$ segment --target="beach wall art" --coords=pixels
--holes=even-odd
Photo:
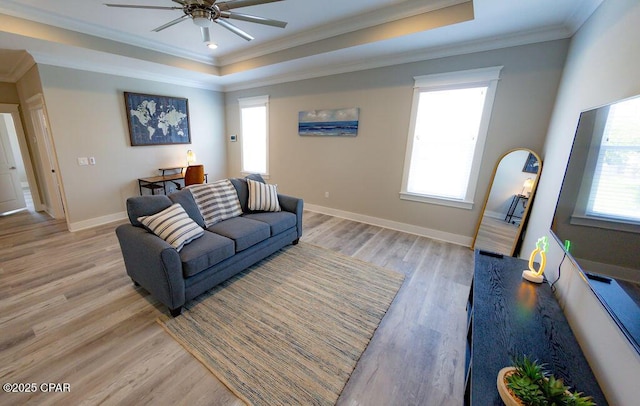
[[[299,112],[298,117],[299,136],[328,136],[351,137],[357,136],[359,115],[359,108],[352,108],[332,109],[305,111]]]

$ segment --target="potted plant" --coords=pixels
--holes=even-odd
[[[578,392],[571,392],[561,379],[557,379],[546,371],[543,364],[539,364],[536,360],[532,361],[526,356],[514,359],[513,366],[504,368],[499,372],[497,381],[498,391],[506,406],[561,406],[565,405],[572,406],[594,406],[595,404],[591,397]]]

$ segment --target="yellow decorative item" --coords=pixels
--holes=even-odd
[[[523,271],[522,276],[525,279],[531,282],[538,283],[543,283],[543,275],[546,264],[546,252],[549,246],[548,241],[548,237],[544,236],[539,238],[536,244],[536,248],[531,254],[529,260],[529,269]],[[540,253],[540,265],[538,270],[536,271],[534,267],[534,261],[538,253]]]

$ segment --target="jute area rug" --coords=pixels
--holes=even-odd
[[[283,249],[187,304],[182,315],[175,318],[164,317],[159,321],[171,335],[200,361],[237,396],[249,405],[334,405],[356,364],[402,284],[405,275],[309,244],[301,243]]]

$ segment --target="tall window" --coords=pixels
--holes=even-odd
[[[414,95],[405,161],[401,198],[471,209],[477,181],[477,175],[485,140],[496,88],[501,67],[490,68],[415,77]]]
[[[618,103],[610,106],[601,140],[586,206],[586,216],[615,221],[640,224],[640,158],[640,97]]]
[[[239,99],[240,114],[241,118],[242,172],[247,173],[259,173],[264,175],[268,175],[268,134],[269,100],[268,96],[261,96],[257,97]]]

